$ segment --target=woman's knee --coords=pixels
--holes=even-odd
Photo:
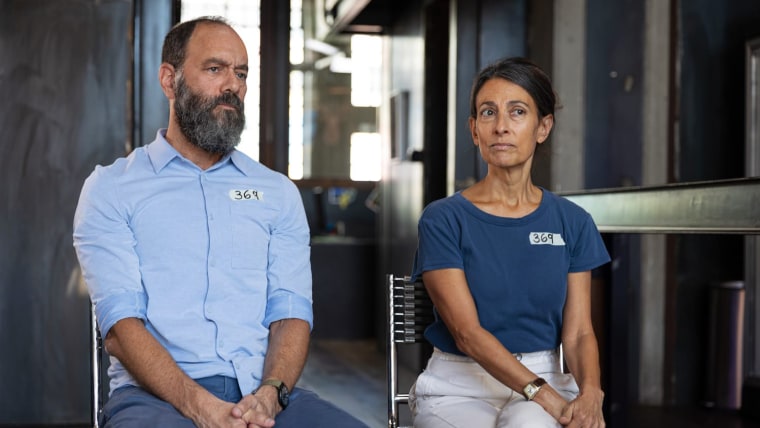
[[[498,413],[498,409],[484,400],[461,397],[437,396],[433,397],[417,398],[413,410],[413,419],[415,428],[428,428],[451,427],[464,428],[493,426]]]
[[[496,425],[497,428],[561,428],[561,424],[537,403],[530,401],[522,400],[508,404],[499,414]]]

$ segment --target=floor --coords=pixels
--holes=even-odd
[[[361,341],[313,340],[309,358],[299,385],[317,392],[321,396],[343,408],[373,428],[387,427],[387,410],[385,361],[384,350],[380,349],[375,340]],[[654,407],[642,407],[631,410],[627,428],[749,428],[760,427],[760,424],[745,420],[739,416],[737,412],[713,410],[703,408],[673,409]],[[414,380],[415,374],[403,369],[399,372],[399,383],[408,385]],[[402,424],[409,424],[408,409],[404,405],[400,406]]]
[[[354,340],[350,341],[332,340],[314,340],[311,347],[309,359],[299,382],[299,386],[315,391],[322,397],[336,404],[367,424],[371,428],[387,427],[386,364],[384,354],[375,340]],[[404,378],[412,378],[414,373],[405,372]]]

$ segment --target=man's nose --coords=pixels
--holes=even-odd
[[[226,73],[222,88],[222,92],[230,92],[235,94],[239,94],[240,90],[245,86],[245,81],[238,76],[238,72],[234,70],[231,70],[227,73]]]

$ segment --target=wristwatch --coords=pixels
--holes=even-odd
[[[266,386],[271,386],[277,389],[278,393],[278,401],[283,410],[288,406],[290,397],[288,388],[281,380],[272,378],[263,381],[254,393],[258,391],[261,387]]]
[[[525,395],[526,399],[530,401],[533,400],[536,395],[540,390],[542,386],[546,384],[546,381],[542,378],[539,377],[532,382],[526,385],[523,389],[523,394]]]

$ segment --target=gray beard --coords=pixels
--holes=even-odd
[[[245,125],[244,106],[240,98],[231,93],[225,93],[216,98],[206,97],[193,92],[185,82],[184,77],[180,77],[178,81],[174,106],[176,118],[180,129],[191,143],[207,152],[224,156],[232,152],[240,141],[240,137]],[[235,107],[235,110],[223,110],[215,116],[214,109],[220,104],[227,104]]]

